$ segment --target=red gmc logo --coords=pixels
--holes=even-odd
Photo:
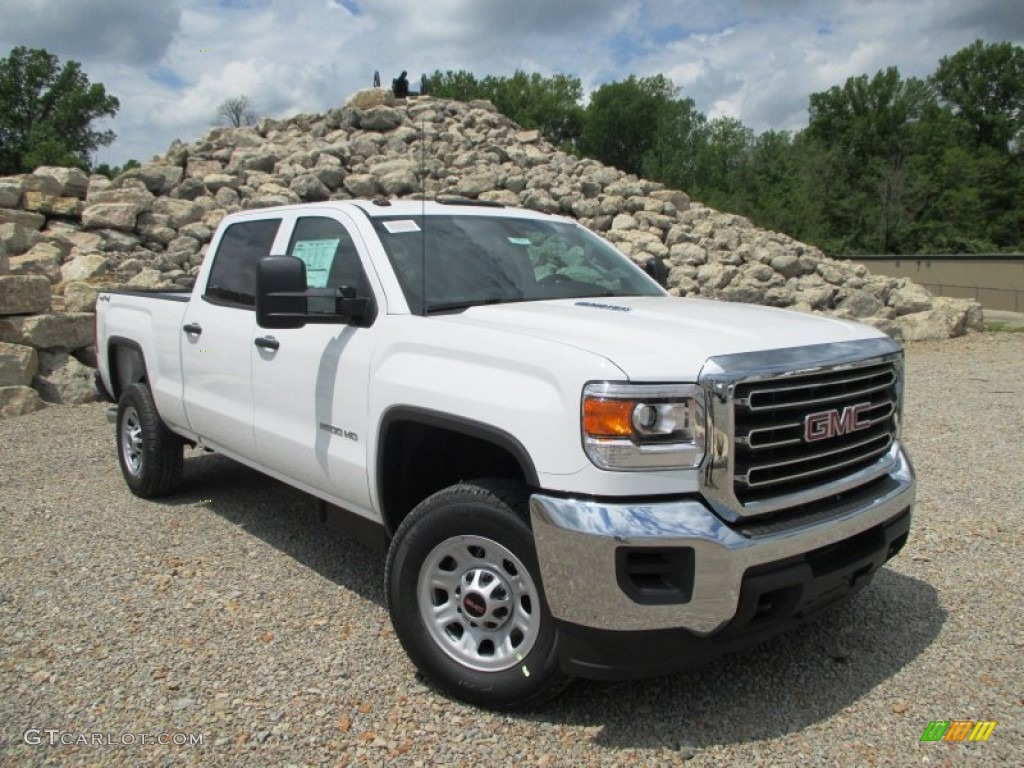
[[[863,414],[872,407],[870,401],[845,407],[841,410],[835,409],[809,414],[804,418],[804,441],[811,442],[839,436],[866,428],[871,424],[870,420],[862,418]]]

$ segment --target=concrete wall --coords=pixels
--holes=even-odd
[[[935,295],[975,299],[985,308],[1018,312],[1024,312],[1024,255],[988,254],[990,255],[942,255],[881,256],[860,256],[849,259],[855,263],[862,263],[873,273],[895,277],[907,277],[924,286]]]

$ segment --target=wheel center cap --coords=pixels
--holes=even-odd
[[[467,614],[474,618],[479,618],[485,615],[487,608],[487,604],[485,598],[481,595],[474,592],[470,592],[463,598],[463,606]]]

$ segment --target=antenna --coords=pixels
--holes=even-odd
[[[426,287],[426,271],[427,267],[426,260],[426,217],[425,213],[426,189],[425,146],[426,142],[424,110],[420,114],[420,169],[421,191],[421,289],[422,315],[426,315],[427,304]]]

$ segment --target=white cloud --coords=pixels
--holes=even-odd
[[[0,0],[0,17],[3,21],[0,41],[12,47],[18,45],[45,49],[64,60],[101,61],[147,64],[160,60],[177,31],[180,10],[178,0],[161,0],[157,2],[141,2],[131,0]]]

